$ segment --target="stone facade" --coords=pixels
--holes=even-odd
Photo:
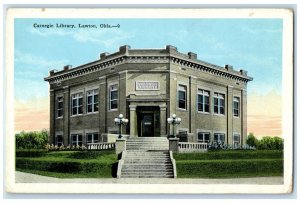
[[[220,67],[197,59],[197,54],[190,52],[186,54],[178,52],[176,47],[168,45],[165,49],[132,49],[127,45],[119,48],[118,52],[112,54],[102,53],[99,60],[73,68],[66,65],[62,71],[53,71],[44,79],[50,83],[50,133],[49,142],[55,144],[83,144],[87,142],[101,142],[101,134],[108,133],[118,133],[118,128],[114,123],[114,119],[121,113],[129,120],[129,124],[123,129],[123,133],[128,134],[132,137],[139,136],[166,136],[172,133],[172,126],[167,125],[167,118],[174,114],[181,118],[182,122],[176,127],[177,136],[183,141],[195,142],[219,140],[229,144],[245,144],[247,129],[247,82],[252,80],[244,70],[236,71],[230,66]]]

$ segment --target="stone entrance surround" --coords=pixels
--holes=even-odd
[[[137,107],[157,107],[157,105],[153,105],[145,103],[144,105],[133,104],[129,105],[130,115],[130,122],[129,120],[130,126],[130,135],[134,137],[138,137],[138,129],[137,125],[139,125],[137,118]],[[160,127],[160,135],[164,137],[167,137],[167,126],[166,119],[167,121],[166,114],[167,113],[166,110],[167,106],[164,104],[160,104],[162,105],[158,105],[159,109],[160,118],[159,119]]]

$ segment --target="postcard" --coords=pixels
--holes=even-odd
[[[293,189],[293,11],[288,9],[106,9],[11,8],[6,13],[6,91],[6,141],[5,180],[7,193],[55,193],[166,194],[268,194],[291,193]]]

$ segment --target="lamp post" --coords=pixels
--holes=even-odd
[[[167,121],[169,124],[173,125],[173,137],[177,137],[175,135],[175,125],[179,125],[181,122],[181,118],[177,118],[175,113],[174,115],[173,113],[172,117],[168,118]]]
[[[121,115],[120,113],[119,117],[114,119],[115,123],[115,124],[119,126],[119,137],[117,138],[122,138],[122,125],[127,125],[128,121],[128,119],[124,118],[122,113]]]

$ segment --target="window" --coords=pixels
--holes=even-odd
[[[87,91],[87,102],[86,100],[87,106],[87,113],[91,113],[99,111],[98,110],[98,90],[89,90],[91,91]]]
[[[72,97],[72,115],[78,115],[83,113],[83,104],[82,93],[76,93],[78,94],[73,94]]]
[[[225,114],[224,110],[225,102],[225,95],[220,93],[214,93],[214,112],[215,114],[219,114],[223,115]]]
[[[77,145],[81,146],[82,144],[82,135],[80,134],[72,134],[71,137],[71,144],[73,145]]]
[[[99,134],[97,133],[87,133],[86,135],[87,143],[98,143],[99,141]]]
[[[57,97],[57,118],[59,118],[63,117],[63,97]]]
[[[118,107],[118,90],[117,85],[114,85],[110,87],[110,92],[109,96],[110,98],[109,97],[110,110],[117,109]]]
[[[215,133],[214,136],[214,141],[217,142],[224,143],[225,141],[225,134],[221,133]]]
[[[198,142],[205,143],[209,143],[210,139],[209,141],[210,137],[210,133],[206,132],[198,132]]]
[[[178,108],[182,109],[186,109],[186,87],[182,85],[179,85],[178,90]]]
[[[55,140],[55,145],[58,146],[62,146],[63,144],[63,136],[61,135],[56,135]]]
[[[240,104],[239,97],[234,97],[233,102],[233,114],[235,117],[239,117],[239,108]]]
[[[240,144],[240,135],[238,134],[234,134],[233,137],[233,147],[235,148],[239,148]]]
[[[200,112],[204,112],[209,113],[209,93],[210,95],[209,91],[199,89],[198,92],[198,111]]]

